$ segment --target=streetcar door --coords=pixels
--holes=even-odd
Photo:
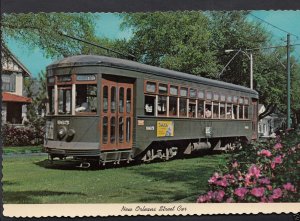
[[[133,83],[127,83],[119,82],[103,79],[102,78],[101,107],[101,149],[104,150],[131,149],[132,145],[132,136],[133,114]]]

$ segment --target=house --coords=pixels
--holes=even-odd
[[[265,117],[258,122],[258,133],[260,137],[265,137],[265,138],[274,136],[276,135],[274,135],[277,130],[285,127],[285,123],[286,119],[283,114],[279,113],[280,112],[276,111],[275,112]],[[263,104],[259,104],[258,109],[259,107],[258,113],[259,115],[265,111],[266,109],[266,108]]]
[[[8,123],[15,124],[22,124],[22,110],[24,110],[26,104],[31,103],[31,98],[23,96],[23,90],[24,78],[31,77],[31,73],[28,70],[12,53],[6,46],[2,44],[1,49],[1,63],[2,67],[1,71],[2,87],[2,124]]]

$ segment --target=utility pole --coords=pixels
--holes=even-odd
[[[290,81],[291,83],[290,68],[290,35],[288,32],[287,37],[287,128],[291,128],[291,93],[291,88]]]

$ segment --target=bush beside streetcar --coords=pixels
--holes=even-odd
[[[169,159],[179,154],[188,154],[200,149],[212,149],[216,147],[232,145],[236,140],[250,141],[257,138],[257,115],[258,93],[248,88],[223,82],[213,80],[121,59],[90,55],[82,55],[65,58],[52,64],[47,67],[47,84],[49,100],[45,142],[45,149],[51,159],[71,157],[82,161],[95,160],[102,164],[109,162],[119,163],[121,161],[141,160],[146,162],[158,158]]]

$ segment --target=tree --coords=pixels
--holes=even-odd
[[[1,28],[4,35],[4,40],[11,38],[21,42],[33,48],[37,47],[43,49],[43,51],[47,57],[54,57],[67,56],[76,54],[80,54],[83,50],[87,51],[90,46],[78,41],[67,38],[60,34],[63,33],[71,36],[75,36],[91,41],[95,40],[94,20],[95,16],[91,14],[77,13],[31,13],[27,14],[6,14],[2,15]]]
[[[138,13],[128,14],[124,16],[124,21],[121,28],[131,28],[133,31],[133,36],[127,43],[130,52],[136,56],[138,61],[147,64],[189,73],[196,75],[207,76],[214,77],[219,68],[219,64],[216,63],[216,56],[215,51],[211,50],[212,39],[213,37],[208,30],[209,22],[208,18],[201,12],[193,11],[195,12],[166,12],[144,13]]]

